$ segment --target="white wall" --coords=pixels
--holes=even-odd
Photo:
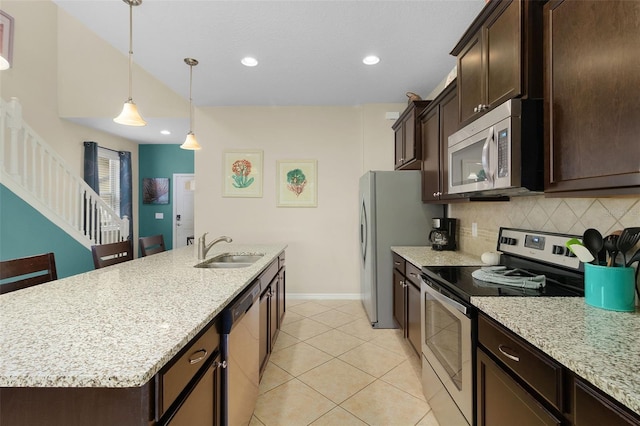
[[[359,293],[358,222],[358,180],[365,170],[372,168],[389,170],[393,168],[393,134],[390,121],[384,119],[384,111],[398,110],[398,104],[351,107],[233,107],[200,109],[196,111],[196,134],[203,149],[196,153],[196,197],[195,206],[196,236],[208,231],[210,239],[226,234],[239,243],[287,243],[287,292],[293,294],[355,295]],[[280,159],[316,159],[318,163],[318,206],[314,208],[276,208],[276,161]],[[222,153],[229,149],[261,149],[264,154],[263,198],[222,198]]]

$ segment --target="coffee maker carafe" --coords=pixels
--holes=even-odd
[[[448,250],[456,250],[456,227],[457,219],[453,218],[432,218],[432,224],[433,228],[429,235],[429,239],[432,245],[432,249],[437,251]]]

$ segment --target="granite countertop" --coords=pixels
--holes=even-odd
[[[420,269],[423,266],[470,266],[483,265],[479,257],[457,251],[436,251],[428,246],[397,246],[390,249]]]
[[[608,311],[587,305],[583,298],[491,297],[472,297],[471,302],[481,310],[562,364],[640,415],[640,341],[640,309],[633,313]]]
[[[210,249],[207,259],[221,253],[264,253],[263,258],[246,268],[220,269],[193,268],[198,263],[197,246],[191,245],[32,287],[0,296],[0,387],[138,387],[144,385],[243,290],[272,261],[285,249],[285,245],[253,245],[219,244]]]

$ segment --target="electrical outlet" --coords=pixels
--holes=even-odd
[[[472,237],[477,237],[478,235],[477,223],[473,222],[475,223],[472,223]]]

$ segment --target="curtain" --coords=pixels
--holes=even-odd
[[[84,181],[97,193],[99,193],[99,184],[98,159],[98,143],[90,141],[84,141]]]
[[[118,152],[120,159],[120,217],[128,216],[129,222],[129,240],[133,240],[133,224],[132,201],[132,178],[131,153],[126,151],[120,151]]]

